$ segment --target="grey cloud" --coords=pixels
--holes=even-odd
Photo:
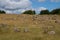
[[[31,1],[30,0],[0,0],[0,10],[2,10],[2,9],[5,10],[6,12],[9,11],[9,12],[13,12],[14,13],[15,11],[18,12],[18,10],[27,8],[31,6]],[[16,10],[17,10],[17,11]]]

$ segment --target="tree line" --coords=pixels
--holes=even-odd
[[[51,10],[53,11],[45,10],[40,11],[39,15],[45,15],[45,14],[49,15],[53,14],[51,15],[60,14],[60,8],[58,8],[56,9]],[[33,15],[38,14],[34,11],[36,10],[29,10],[25,11],[21,14],[28,14]],[[0,14],[6,14],[6,12],[1,10],[0,9]]]
[[[2,10],[0,10],[0,14],[6,14],[6,12]]]
[[[45,14],[49,15],[53,14],[51,15],[60,14],[60,8],[57,9],[53,9],[51,12],[48,10],[44,10],[40,11],[39,15],[45,15]],[[36,14],[35,10],[28,10],[22,13],[25,14],[30,14],[32,15]]]

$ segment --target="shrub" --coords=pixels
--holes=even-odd
[[[7,12],[0,10],[0,14],[5,14]]]
[[[60,14],[60,8],[56,9],[55,9],[50,12],[50,14]]]
[[[29,10],[26,11],[22,13],[24,14],[28,14],[32,15],[36,14],[35,11]]]
[[[39,13],[42,15],[46,14],[50,14],[49,11],[50,10],[43,10]]]

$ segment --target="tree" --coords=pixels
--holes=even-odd
[[[0,14],[5,14],[7,12],[0,10]]]
[[[50,12],[52,14],[60,14],[60,8],[56,9],[55,9]]]
[[[49,11],[50,10],[43,10],[39,13],[42,15],[46,14],[50,14]]]
[[[36,14],[36,12],[32,10],[28,10],[22,13],[24,14],[28,14],[32,15]]]

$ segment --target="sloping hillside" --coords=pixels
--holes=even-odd
[[[1,32],[0,32],[0,40],[60,40],[60,15],[27,15],[27,14],[20,14],[19,16],[18,14],[0,14],[0,26],[2,30],[0,30]],[[19,32],[18,31],[16,32],[14,28],[16,28],[19,29]],[[2,26],[5,25],[4,27],[2,27]],[[6,29],[6,27],[7,27],[8,29]],[[5,31],[5,30],[8,30],[8,31]],[[25,30],[27,30],[26,32]],[[2,25],[2,24],[4,24]],[[3,28],[5,28],[3,29]],[[2,25],[2,26],[1,25]],[[6,26],[7,25],[7,26]],[[3,32],[2,32],[3,31]]]

